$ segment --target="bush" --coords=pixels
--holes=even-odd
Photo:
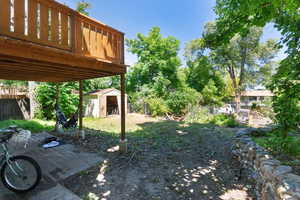
[[[208,107],[204,107],[200,106],[196,105],[198,106],[192,106],[187,110],[189,110],[187,115],[186,116],[185,121],[189,122],[190,123],[209,123],[209,122],[213,117],[213,116],[210,112],[209,108]]]
[[[271,152],[276,153],[284,153],[289,155],[294,156],[300,155],[300,139],[292,136],[282,137],[282,135],[280,135],[272,133],[273,134],[269,134],[268,137],[256,138],[253,139],[261,146],[265,148]]]
[[[163,99],[159,98],[149,98],[151,99],[147,99],[146,102],[148,103],[150,111],[152,116],[162,116],[169,112],[169,109],[166,103]]]
[[[39,85],[36,90],[36,98],[39,104],[39,109],[36,114],[38,115],[35,115],[41,119],[45,119],[50,120],[55,119],[55,115],[56,93],[56,84],[48,83],[44,83],[40,85]],[[75,113],[78,108],[78,104],[79,100],[78,95],[73,94],[72,92],[75,88],[70,84],[65,84],[60,86],[59,103],[60,106],[63,112],[68,118],[73,114]]]
[[[189,106],[198,104],[200,98],[200,94],[195,90],[191,88],[186,87],[184,88],[171,93],[170,94],[167,98],[166,102],[169,109],[172,114],[178,115],[182,115],[187,113],[188,109],[188,105]]]
[[[217,115],[213,116],[213,117],[210,121],[210,123],[220,126],[233,127],[235,127],[239,125],[237,121],[236,120],[234,115],[230,115],[221,114]]]

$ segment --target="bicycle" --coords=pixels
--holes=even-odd
[[[41,179],[41,169],[39,165],[35,160],[30,157],[22,155],[13,156],[9,151],[8,146],[8,141],[16,134],[20,133],[15,126],[15,128],[10,127],[9,129],[4,130],[0,130],[0,142],[1,146],[0,151],[0,178],[4,186],[10,190],[17,193],[22,193],[27,192],[34,189],[39,183]]]

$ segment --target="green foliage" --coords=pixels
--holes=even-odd
[[[207,84],[202,91],[203,101],[205,105],[209,105],[213,106],[214,105],[218,105],[218,106],[222,105],[222,97],[223,96],[219,95],[219,91],[215,84],[215,82],[211,79],[210,79]]]
[[[152,84],[155,78],[160,75],[165,79],[169,80],[170,84],[167,88],[177,88],[180,84],[177,74],[178,69],[181,64],[178,56],[179,46],[179,41],[173,37],[170,36],[166,38],[162,38],[159,27],[152,28],[147,36],[140,34],[138,34],[136,39],[127,39],[126,41],[128,49],[131,53],[136,54],[138,58],[138,62],[131,68],[127,76],[127,90],[130,92],[134,92],[139,90],[143,85],[148,84]]]
[[[199,123],[203,124],[205,123],[209,123],[209,122],[213,117],[213,116],[210,112],[209,108],[197,105],[198,106],[193,106],[189,108],[188,114],[186,116],[185,121],[189,123]]]
[[[296,156],[300,155],[300,138],[292,137],[294,136],[289,136],[285,137],[285,138],[281,136],[283,134],[277,134],[271,133],[266,137],[262,137],[254,138],[255,142],[256,142],[263,147],[272,152],[277,154],[280,153],[284,153],[288,155],[295,156]]]
[[[148,103],[151,111],[152,115],[164,115],[167,113],[178,115],[183,115],[186,111],[189,104],[194,104],[198,102],[199,94],[198,92],[188,87],[186,83],[186,77],[184,69],[179,68],[181,64],[178,56],[179,46],[179,41],[173,37],[162,37],[159,27],[153,27],[147,35],[138,34],[136,39],[126,40],[128,49],[131,53],[136,54],[138,58],[138,62],[132,67],[127,75],[127,91],[130,96],[130,101],[134,108],[138,110],[142,110],[145,103]]]
[[[28,82],[26,81],[22,81],[8,80],[0,80],[0,85],[2,84],[6,86],[27,86],[28,84]]]
[[[199,99],[201,98],[200,94],[198,92],[191,88],[186,87],[173,92],[169,95],[166,101],[168,107],[173,114],[178,115],[182,115],[187,113],[188,109],[188,107],[192,105],[196,105],[199,103]]]
[[[12,125],[15,125],[20,128],[24,129],[29,130],[34,133],[44,131],[52,131],[54,127],[54,124],[48,123],[38,120],[6,120],[4,121],[0,121],[0,129],[4,129],[7,128]]]
[[[232,92],[226,88],[232,87],[238,104],[241,91],[248,87],[267,83],[270,79],[271,73],[276,64],[272,62],[272,60],[278,51],[275,40],[269,40],[264,43],[260,43],[259,41],[262,34],[262,28],[254,27],[251,28],[248,35],[241,35],[237,34],[228,41],[228,43],[219,43],[215,45],[214,41],[219,33],[218,27],[215,22],[210,22],[205,25],[205,29],[202,38],[194,40],[187,44],[185,51],[185,55],[188,60],[189,73],[188,78],[189,85],[201,92],[204,97],[205,104],[211,105],[215,103],[217,106],[223,99],[223,101],[230,98]],[[223,77],[228,79],[226,87]],[[204,90],[203,92],[204,87],[208,87]]]
[[[236,127],[239,126],[239,125],[236,120],[234,115],[230,115],[221,114],[217,115],[213,116],[213,117],[210,121],[210,123],[220,126],[232,127]]]
[[[36,92],[36,98],[39,104],[39,106],[38,117],[49,120],[51,119],[55,119],[55,114],[56,94],[56,84],[52,83],[42,83],[37,87]],[[68,117],[75,113],[78,108],[78,95],[72,93],[73,91],[76,87],[73,83],[67,83],[60,85],[59,101],[58,103],[60,106],[65,115]]]
[[[220,72],[214,69],[212,64],[207,56],[201,56],[194,60],[189,60],[187,63],[188,67],[187,72],[187,82],[189,86],[195,89],[202,94],[204,98],[204,102],[201,102],[205,105],[220,105],[222,100],[223,101],[226,97],[227,95],[225,91],[226,84],[225,83]]]
[[[145,101],[148,103],[150,110],[151,114],[154,116],[160,116],[164,115],[169,112],[169,109],[166,103],[163,99],[159,98],[150,98]]]
[[[88,81],[90,82],[86,83],[84,84],[89,86],[89,87],[87,91],[92,91],[100,89],[113,88],[120,89],[120,76],[111,76],[113,77],[108,77],[98,78],[90,80]]]
[[[81,2],[80,0],[77,4],[76,10],[79,12],[88,16],[89,14],[87,10],[88,9],[91,7],[90,3],[88,3],[83,0]]]
[[[251,27],[255,26],[264,27],[268,22],[273,22],[275,26],[281,33],[282,37],[280,46],[286,45],[288,57],[281,61],[276,74],[273,78],[270,87],[275,95],[273,102],[273,106],[277,121],[281,127],[282,133],[286,138],[288,131],[295,129],[299,124],[299,115],[300,111],[299,104],[300,70],[299,66],[300,58],[299,52],[300,48],[300,31],[299,27],[300,21],[300,15],[299,10],[300,4],[300,0],[290,0],[286,1],[278,0],[268,1],[254,0],[250,2],[242,0],[218,0],[215,10],[218,17],[217,20],[217,29],[216,34],[210,35],[210,40],[213,46],[217,46],[224,43],[229,42],[232,37],[237,33],[244,35],[248,34]]]

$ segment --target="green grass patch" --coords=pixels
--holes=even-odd
[[[270,133],[263,137],[253,137],[253,139],[255,142],[269,151],[276,154],[281,154],[283,153],[290,156],[300,156],[300,139],[299,137],[291,136],[284,138],[282,136],[275,133]]]
[[[47,131],[52,131],[54,128],[55,123],[54,122],[50,122],[39,120],[35,120],[10,120],[0,121],[0,129],[4,129],[7,128],[12,125],[16,125],[17,127],[29,130],[34,133],[38,132]]]

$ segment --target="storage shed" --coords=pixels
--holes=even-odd
[[[87,117],[93,117],[97,118],[106,117],[110,115],[119,115],[121,112],[120,107],[121,109],[121,92],[116,89],[112,88],[110,89],[106,89],[94,91],[89,93],[84,96],[84,115]],[[127,113],[127,96],[125,93],[125,113]]]

